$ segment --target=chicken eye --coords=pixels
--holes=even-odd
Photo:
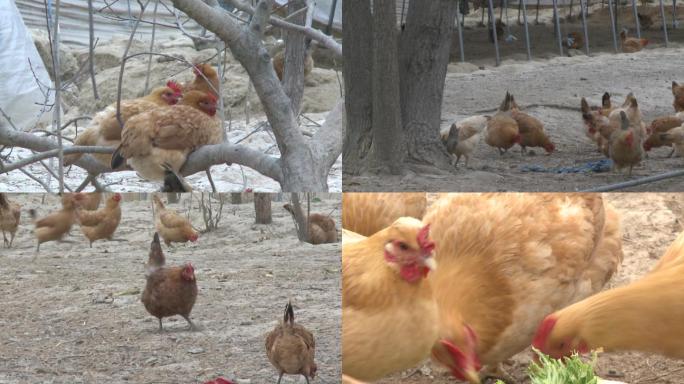
[[[408,250],[408,248],[409,248],[407,244],[403,242],[400,242],[399,245],[400,249],[404,251]]]
[[[559,349],[563,349],[565,346],[565,342],[561,342],[559,346]]]

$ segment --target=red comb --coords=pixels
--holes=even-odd
[[[206,95],[209,100],[214,103],[217,103],[218,101],[217,97],[212,93],[208,92],[207,91]]]
[[[167,87],[171,89],[175,92],[178,93],[182,93],[182,89],[180,85],[176,82],[172,80],[169,80],[167,83]]]
[[[225,379],[221,377],[218,378],[214,380],[210,381],[209,381],[203,384],[234,384],[233,382]]]
[[[543,352],[547,339],[552,331],[558,319],[553,315],[549,315],[543,320],[538,329],[533,341],[532,345]]]
[[[429,231],[431,225],[427,224],[418,232],[417,239],[418,244],[421,249],[426,252],[432,252],[435,246],[435,243],[429,239]]]

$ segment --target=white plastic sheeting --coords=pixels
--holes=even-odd
[[[137,16],[140,10],[138,3],[134,0],[108,0],[106,4],[104,0],[93,0],[95,36],[102,42],[110,40],[114,36],[129,36],[133,26],[133,22],[115,20],[115,16],[126,19]],[[69,45],[85,47],[89,43],[88,4],[86,0],[61,0],[60,12],[61,42]],[[45,5],[43,0],[15,0],[27,26],[33,29],[45,29]],[[178,37],[179,33],[175,26],[175,16],[166,8],[173,9],[171,0],[160,0],[157,13],[157,22],[161,23],[156,30],[156,39],[163,40],[172,35]],[[332,0],[316,0],[314,19],[323,24],[327,24]],[[138,27],[135,38],[144,41],[149,41],[152,29],[152,24],[143,22]],[[337,0],[337,4],[333,26],[338,31],[341,27],[341,8],[342,0]],[[199,34],[202,28],[192,21],[188,21],[184,26],[191,34]],[[155,0],[151,0],[145,12],[144,20],[151,21]],[[281,5],[287,2],[286,0],[275,0]],[[9,0],[0,0],[1,4]],[[104,10],[108,3],[112,5]]]
[[[43,104],[51,105],[54,101],[54,94],[50,94],[46,100],[47,87],[53,87],[50,77],[16,6],[13,0],[0,0],[0,46],[3,50],[0,54],[0,84],[3,90],[0,94],[0,106],[10,117],[15,126],[19,129],[28,129],[42,123],[49,123],[53,114]],[[41,85],[40,87],[32,74],[31,67]]]

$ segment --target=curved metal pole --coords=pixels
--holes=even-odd
[[[528,22],[526,12],[526,7],[525,0],[519,0],[522,5],[522,9],[524,28],[525,37],[525,41],[528,59],[530,62],[532,58],[531,53],[530,39],[528,27]]]
[[[558,44],[561,57],[562,55],[563,57],[562,37],[561,39],[560,25],[559,14],[557,4],[557,0],[553,0],[553,6],[554,18],[556,26],[555,26],[556,33],[556,37]]]
[[[663,0],[659,1],[661,16],[663,29],[665,44],[666,48],[667,47],[669,43],[667,28],[667,23],[664,9]]]
[[[490,19],[491,28],[491,32],[493,39],[495,48],[496,66],[500,66],[500,55],[499,51],[498,40],[496,32],[496,24],[494,19],[493,6],[493,0],[488,0],[488,15]]]
[[[639,38],[641,38],[640,25],[637,7],[636,0],[632,0],[632,8],[635,21],[635,26],[638,39]]]
[[[634,180],[607,185],[582,190],[579,192],[605,192],[617,190],[649,183],[675,177],[684,176],[684,170],[678,170],[658,175],[650,176]]]
[[[588,8],[585,4],[585,0],[580,0],[581,15],[582,19],[583,31],[585,48],[585,52],[588,56],[590,54],[589,49],[589,38],[588,29],[586,21],[586,13]]]
[[[615,21],[614,17],[613,12],[612,0],[608,0],[608,5],[609,13],[611,24],[611,32],[613,40],[614,48],[615,51],[617,54],[618,50]],[[662,0],[660,0],[661,2],[661,6],[662,4]]]
[[[465,62],[464,53],[464,48],[462,32],[462,27],[459,16],[457,11],[456,20],[458,34],[459,46],[460,60],[461,62]],[[460,0],[457,3],[457,9],[460,9]],[[463,0],[466,1],[468,0]]]

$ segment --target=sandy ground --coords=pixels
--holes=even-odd
[[[684,217],[684,195],[664,193],[660,194],[622,194],[605,194],[607,201],[612,203],[620,213],[623,227],[623,238],[624,260],[618,272],[609,283],[606,288],[621,286],[637,280],[654,266],[670,244],[682,230],[682,224]],[[628,352],[629,353],[604,353],[599,356],[597,372],[602,378],[623,381],[630,384],[645,383],[670,384],[684,384],[684,378],[681,373],[684,369],[684,362],[667,359],[659,356]],[[429,362],[421,367],[378,382],[381,383],[395,383],[401,378],[401,383],[412,384],[439,384],[456,382],[447,372]],[[526,368],[532,355],[531,349],[515,356],[505,368],[516,380],[518,384],[530,383],[526,376]]]
[[[297,241],[292,219],[279,202],[273,202],[273,225],[255,225],[253,203],[225,205],[219,230],[201,235],[197,243],[164,249],[168,264],[177,264],[190,260],[195,264],[199,293],[191,318],[202,330],[191,333],[180,316],[164,320],[165,333],[157,333],[157,319],[148,314],[140,302],[140,293],[144,287],[143,264],[146,260],[153,231],[150,201],[132,201],[142,195],[131,194],[124,197],[122,222],[115,237],[124,240],[119,242],[96,242],[91,250],[77,226],[72,229],[69,243],[44,243],[36,260],[32,261],[35,245],[27,210],[36,207],[41,215],[56,207],[57,199],[49,195],[41,204],[41,194],[13,197],[24,205],[23,219],[13,248],[0,250],[1,267],[0,300],[3,314],[0,318],[0,383],[48,382],[53,383],[202,383],[221,375],[242,384],[276,382],[277,374],[267,359],[264,349],[265,336],[281,317],[284,306],[290,298],[295,306],[295,318],[315,334],[319,383],[338,383],[340,374],[340,283],[339,244],[311,245]],[[339,195],[330,195],[312,205],[312,212],[330,213],[339,222]],[[195,227],[205,228],[195,198],[190,213]],[[169,206],[186,213],[190,200],[185,196],[181,203]],[[286,376],[283,383],[305,383],[302,377]]]
[[[250,188],[256,192],[278,192],[282,189],[276,181],[250,168],[236,164],[230,165],[221,164],[211,167],[212,178],[219,192],[240,192]],[[279,158],[280,153],[273,135],[265,119],[251,119],[249,125],[243,120],[232,121],[227,135],[230,142],[242,144]],[[141,178],[133,171],[123,171],[100,175],[98,179],[103,186],[107,186],[112,192],[154,192],[160,189],[162,183],[148,182]],[[0,192],[45,192],[43,186],[20,171],[16,170],[11,172],[0,174]],[[328,177],[328,187],[330,192],[341,192],[342,177],[341,172],[342,162],[341,154],[330,170]],[[65,169],[65,183],[73,189],[77,188],[87,176],[87,172],[76,166]],[[310,120],[301,118],[302,131],[311,134],[317,131],[328,113],[305,114]],[[211,184],[203,171],[185,178],[196,191],[211,191]],[[0,155],[9,157],[10,163],[33,155],[31,151],[21,148],[0,150]],[[37,161],[24,169],[45,182],[50,177],[48,171]],[[59,190],[57,178],[51,177],[49,184],[53,191]],[[57,160],[54,158],[54,169],[57,170]],[[94,190],[91,184],[85,191]],[[44,162],[49,165],[49,159]]]
[[[523,166],[539,166],[549,169],[559,167],[573,167],[604,158],[596,150],[595,145],[585,135],[579,108],[581,96],[587,97],[592,105],[600,104],[601,95],[606,91],[610,92],[615,103],[621,104],[629,91],[635,93],[645,121],[664,115],[673,114],[671,81],[684,79],[680,62],[684,49],[661,49],[648,49],[634,54],[598,54],[594,56],[557,57],[550,60],[510,62],[497,68],[490,68],[469,73],[447,73],[442,112],[442,128],[466,116],[482,113],[491,113],[500,103],[507,90],[514,94],[517,102],[527,112],[543,121],[557,152],[547,157],[540,148],[533,149],[535,156],[522,156],[518,145],[502,156],[481,139],[472,155],[468,169],[461,163],[453,173],[441,172],[416,174],[410,170],[403,176],[344,175],[344,191],[378,190],[451,191],[573,191],[630,180],[627,175],[614,172],[561,174],[522,171]],[[682,158],[666,158],[669,148],[658,148],[648,153],[650,157],[634,169],[632,179],[680,169],[684,163]],[[671,179],[630,189],[636,191],[676,191],[682,189],[682,179]],[[536,107],[524,108],[533,103]]]

